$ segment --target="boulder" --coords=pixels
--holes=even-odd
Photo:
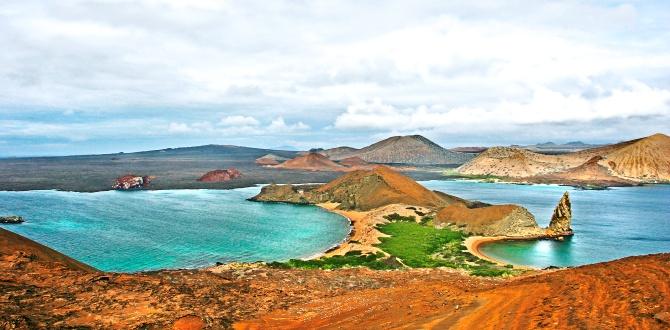
[[[140,189],[146,187],[151,181],[152,177],[146,176],[138,176],[130,174],[128,175],[122,176],[116,179],[115,183],[113,184],[112,188],[118,190],[123,190]]]
[[[0,216],[0,224],[19,224],[24,222],[24,219],[20,216]]]

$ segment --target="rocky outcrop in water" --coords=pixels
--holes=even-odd
[[[569,198],[569,194],[566,190],[561,199],[555,209],[551,219],[549,227],[547,229],[549,235],[554,236],[568,236],[573,234],[571,227],[572,212],[571,211],[571,203]]]
[[[313,203],[310,192],[314,189],[319,187],[322,185],[289,185],[287,184],[283,185],[272,184],[262,187],[260,194],[248,199],[252,201],[267,202],[279,202],[297,204],[308,204]]]
[[[231,168],[223,170],[215,170],[208,172],[199,178],[197,181],[204,182],[224,182],[232,180],[241,177],[242,173],[238,170],[234,168]]]
[[[19,224],[24,222],[24,219],[20,216],[0,216],[0,224]]]
[[[126,175],[118,178],[116,180],[112,187],[114,189],[119,190],[123,190],[140,189],[146,187],[151,181],[152,177],[146,176]]]

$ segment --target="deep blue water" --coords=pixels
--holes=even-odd
[[[573,266],[611,260],[629,256],[665,252],[670,252],[670,185],[654,185],[638,187],[626,187],[600,191],[579,190],[574,188],[552,185],[520,185],[453,180],[451,181],[431,181],[421,182],[428,188],[445,192],[469,199],[475,199],[494,204],[509,203],[521,204],[532,212],[541,226],[547,226],[554,209],[564,191],[569,191],[572,204],[574,237],[563,242],[550,240],[505,242],[497,242],[482,246],[482,252],[494,258],[506,261],[513,264],[545,267],[550,265],[561,266]]]
[[[18,225],[1,225],[6,229],[16,232],[102,270],[123,272],[169,268],[189,268],[210,265],[218,261],[267,261],[306,257],[322,252],[345,238],[349,230],[348,221],[344,218],[316,207],[250,202],[245,199],[256,194],[260,187],[229,190],[185,190],[79,193],[74,192],[42,191],[14,192],[0,191],[0,214],[14,214],[24,216],[28,222]]]

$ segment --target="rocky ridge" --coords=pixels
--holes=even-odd
[[[670,182],[670,137],[660,133],[643,138],[566,154],[556,155],[545,155],[518,148],[508,147],[497,147],[489,149],[465,164],[458,168],[458,172],[464,175],[488,175],[506,178],[514,178],[532,182],[562,183],[575,185],[584,184],[592,184],[608,186],[629,185],[639,183]]]

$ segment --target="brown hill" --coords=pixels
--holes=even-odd
[[[340,164],[349,167],[353,167],[368,166],[371,164],[358,157],[349,157],[344,159],[343,159],[338,162]]]
[[[670,180],[670,137],[663,134],[656,134],[648,137],[562,155],[544,155],[517,148],[505,147],[499,147],[491,148],[460,167],[458,171],[463,174],[470,175],[491,175],[504,177],[525,178],[536,176],[550,180],[567,183],[597,181],[625,182],[629,180],[640,182],[647,182],[666,181]],[[593,157],[599,157],[596,163]]]
[[[277,165],[279,164],[283,161],[287,160],[287,158],[272,154],[268,154],[263,156],[256,159],[255,163],[259,165]]]
[[[661,180],[665,181],[670,180],[670,137],[663,134],[656,134],[622,146],[605,155],[603,162],[615,173],[622,177],[645,181],[656,180]]]
[[[371,170],[361,170],[352,172],[342,176],[314,190],[313,195],[317,200],[341,203],[339,208],[346,209],[368,210],[390,204],[402,204],[431,207],[445,206],[454,203],[466,203],[462,199],[447,195],[443,196],[427,189],[408,177],[385,166],[378,166]]]
[[[354,148],[345,146],[340,146],[342,147],[338,147],[319,151],[319,153],[324,155],[329,158],[335,160],[340,160],[349,157],[353,154],[359,150],[359,149]]]
[[[462,164],[475,156],[470,154],[455,152],[445,149],[426,138],[420,135],[414,135],[410,136],[394,136],[378,142],[349,154],[332,159],[341,159],[349,157],[356,156],[368,162],[391,164],[389,163],[428,165],[439,164]]]
[[[571,183],[583,185],[585,184],[609,186],[626,186],[634,184],[634,182],[614,175],[610,169],[598,163],[604,159],[602,156],[594,156],[582,165],[562,171],[531,177],[528,181],[543,183],[557,183],[562,184]]]
[[[278,165],[273,166],[274,168],[307,170],[312,171],[344,171],[348,170],[346,167],[336,163],[325,156],[314,152],[312,152],[305,155],[295,157],[295,158],[288,160]]]
[[[430,207],[443,207],[454,203],[458,203],[470,206],[481,205],[481,203],[469,201],[443,193],[431,191],[422,186],[412,179],[386,166],[379,165],[369,170],[356,170],[343,175],[336,179],[324,185],[268,185],[262,188],[259,194],[250,199],[255,201],[296,203],[303,204],[331,202],[340,203],[339,209],[352,209],[364,211],[391,204],[403,204]]]
[[[7,230],[0,228],[0,256],[10,256],[10,258],[14,258],[16,263],[20,263],[22,258],[26,258],[30,260],[37,260],[42,263],[49,264],[57,264],[65,267],[69,269],[88,272],[97,272],[96,269],[60,253],[50,248]],[[16,251],[20,252],[18,255]]]
[[[493,147],[488,149],[473,159],[458,168],[459,173],[467,175],[490,175],[504,177],[526,177],[553,172],[559,169],[564,169],[569,168],[571,164],[566,163],[558,156],[539,154],[524,149],[513,147]]]

